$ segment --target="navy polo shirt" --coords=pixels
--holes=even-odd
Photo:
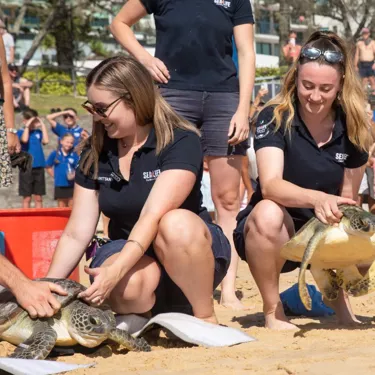
[[[156,29],[156,47],[155,56],[164,62],[170,73],[171,77],[167,85],[160,84],[161,87],[186,90],[203,91],[238,92],[239,86],[235,64],[232,59],[232,39],[234,27],[243,24],[254,23],[250,0],[141,0],[148,13],[154,14]]]
[[[36,129],[32,130],[29,130],[29,141],[26,143],[21,142],[21,150],[27,152],[33,156],[33,161],[32,168],[36,168],[45,167],[45,158],[43,150],[42,142],[43,134],[40,129]],[[17,134],[20,140],[25,129],[19,129]]]
[[[349,139],[347,134],[345,113],[338,107],[332,139],[320,148],[317,144],[296,109],[296,114],[292,124],[291,133],[286,132],[283,125],[275,132],[275,124],[271,122],[273,115],[273,107],[267,107],[258,115],[254,144],[255,151],[265,147],[276,147],[284,150],[284,166],[283,179],[303,188],[321,191],[328,194],[339,195],[344,177],[344,169],[349,168],[358,168],[367,163],[368,154],[358,149]],[[314,210],[309,208],[295,208],[287,207],[286,209],[292,217],[298,229],[314,215]],[[253,195],[247,208],[238,215],[238,221],[250,213],[251,209],[262,199],[261,188],[259,183],[257,189]]]
[[[70,167],[74,171],[78,164],[79,156],[73,151],[64,156],[63,152],[60,150],[53,150],[49,156],[46,162],[46,167],[54,167],[54,179],[56,187],[74,187],[74,180],[67,180],[67,175]]]
[[[112,240],[119,239],[127,239],[132,229],[138,220],[142,209],[157,178],[163,171],[175,169],[188,170],[196,174],[196,181],[192,190],[181,207],[197,214],[207,221],[211,221],[206,209],[201,206],[202,196],[200,189],[203,170],[203,154],[199,137],[195,133],[178,129],[174,129],[174,141],[164,148],[159,155],[156,155],[156,138],[154,129],[152,129],[145,144],[134,153],[131,163],[129,182],[123,178],[119,169],[119,164],[117,140],[106,138],[104,143],[103,150],[99,157],[98,176],[96,180],[89,176],[85,176],[79,166],[76,170],[75,183],[86,188],[98,190],[99,194],[99,209],[110,219],[109,230],[109,236]]]
[[[76,147],[80,141],[81,139],[81,134],[83,130],[83,128],[77,125],[73,128],[69,128],[59,123],[56,123],[56,127],[52,128],[53,133],[57,135],[59,139],[67,133],[69,133],[73,135],[74,139],[74,145],[72,146]]]

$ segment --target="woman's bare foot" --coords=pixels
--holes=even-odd
[[[242,303],[237,297],[236,295],[231,296],[223,295],[223,292],[221,295],[220,301],[220,305],[224,306],[222,307],[230,308],[235,311],[239,311],[250,310],[254,308],[254,307],[247,306]]]
[[[215,313],[212,313],[214,314],[208,317],[202,317],[196,316],[196,318],[198,318],[206,322],[218,325],[219,323]]]
[[[348,325],[355,325],[363,323],[358,320],[352,311],[348,295],[341,289],[338,297],[335,301],[330,301],[323,297],[323,302],[334,310],[339,324]]]
[[[299,328],[293,324],[289,322],[289,321],[285,315],[282,304],[283,303],[279,302],[276,307],[270,308],[264,308],[265,320],[265,328],[268,328],[274,330],[298,330]]]

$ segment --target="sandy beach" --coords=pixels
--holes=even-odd
[[[277,332],[263,328],[262,305],[257,289],[245,263],[241,262],[239,270],[238,279],[238,288],[243,297],[243,303],[254,308],[246,312],[234,312],[215,303],[217,314],[221,324],[242,329],[250,335],[255,337],[257,341],[232,347],[220,348],[206,348],[193,346],[178,340],[167,339],[162,332],[158,337],[146,336],[152,347],[152,352],[148,353],[127,352],[124,348],[104,345],[90,354],[77,353],[73,356],[61,357],[55,360],[71,363],[82,364],[95,363],[95,367],[69,372],[73,375],[110,375],[118,374],[151,375],[171,374],[175,375],[242,374],[292,375],[307,374],[311,375],[338,374],[371,375],[375,373],[375,363],[372,356],[375,351],[375,326],[374,322],[375,306],[375,294],[352,299],[354,310],[363,324],[355,327],[345,327],[337,324],[334,317],[324,318],[295,318],[291,321],[300,327],[301,331]],[[281,290],[285,290],[297,281],[297,271],[281,276]],[[12,352],[14,347],[8,343],[0,342],[0,356],[5,356]],[[215,299],[219,299],[220,291],[216,291]],[[310,274],[308,281],[312,283]]]

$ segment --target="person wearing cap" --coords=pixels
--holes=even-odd
[[[13,36],[9,33],[8,32],[5,24],[0,18],[0,34],[2,37],[5,48],[6,55],[6,59],[8,63],[13,63],[14,61],[14,57],[15,45]]]
[[[363,28],[361,31],[361,39],[357,42],[355,56],[354,61],[355,67],[359,74],[362,79],[365,89],[369,82],[371,86],[372,95],[375,95],[375,79],[374,75],[375,63],[374,64],[375,56],[375,42],[371,39],[370,34],[370,30],[367,28]]]
[[[30,107],[30,90],[34,83],[24,78],[20,77],[18,67],[13,64],[8,64],[8,70],[12,80],[13,96],[13,103],[15,110],[19,112],[24,110]]]

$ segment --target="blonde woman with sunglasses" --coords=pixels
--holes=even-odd
[[[314,215],[325,224],[336,225],[342,216],[338,206],[342,204],[356,204],[358,191],[366,164],[369,137],[367,116],[365,110],[365,96],[354,68],[351,56],[343,40],[333,33],[314,32],[301,50],[300,56],[286,75],[281,92],[259,113],[256,125],[255,146],[260,183],[247,208],[238,215],[238,221],[234,236],[237,250],[242,258],[247,261],[262,296],[266,327],[279,330],[296,328],[285,316],[279,294],[279,272],[288,272],[297,268],[298,264],[280,259],[280,247]],[[341,293],[338,299],[331,304],[339,321],[345,325],[358,322],[352,312],[346,295]]]
[[[94,234],[100,212],[110,219],[109,228],[109,241],[96,250],[91,265],[85,270],[90,276],[92,285],[81,295],[87,302],[101,304],[106,300],[115,312],[123,314],[138,313],[151,315],[163,312],[184,312],[214,323],[216,319],[213,307],[213,290],[223,279],[229,266],[231,251],[229,242],[220,227],[212,223],[206,209],[201,206],[202,196],[200,190],[203,167],[203,153],[200,145],[199,132],[195,127],[174,112],[161,96],[153,83],[151,75],[143,65],[132,58],[120,56],[105,60],[90,72],[87,78],[87,91],[88,99],[83,105],[93,116],[93,134],[87,141],[76,171],[72,214],[58,244],[48,275],[50,277],[67,277],[79,262]]]

